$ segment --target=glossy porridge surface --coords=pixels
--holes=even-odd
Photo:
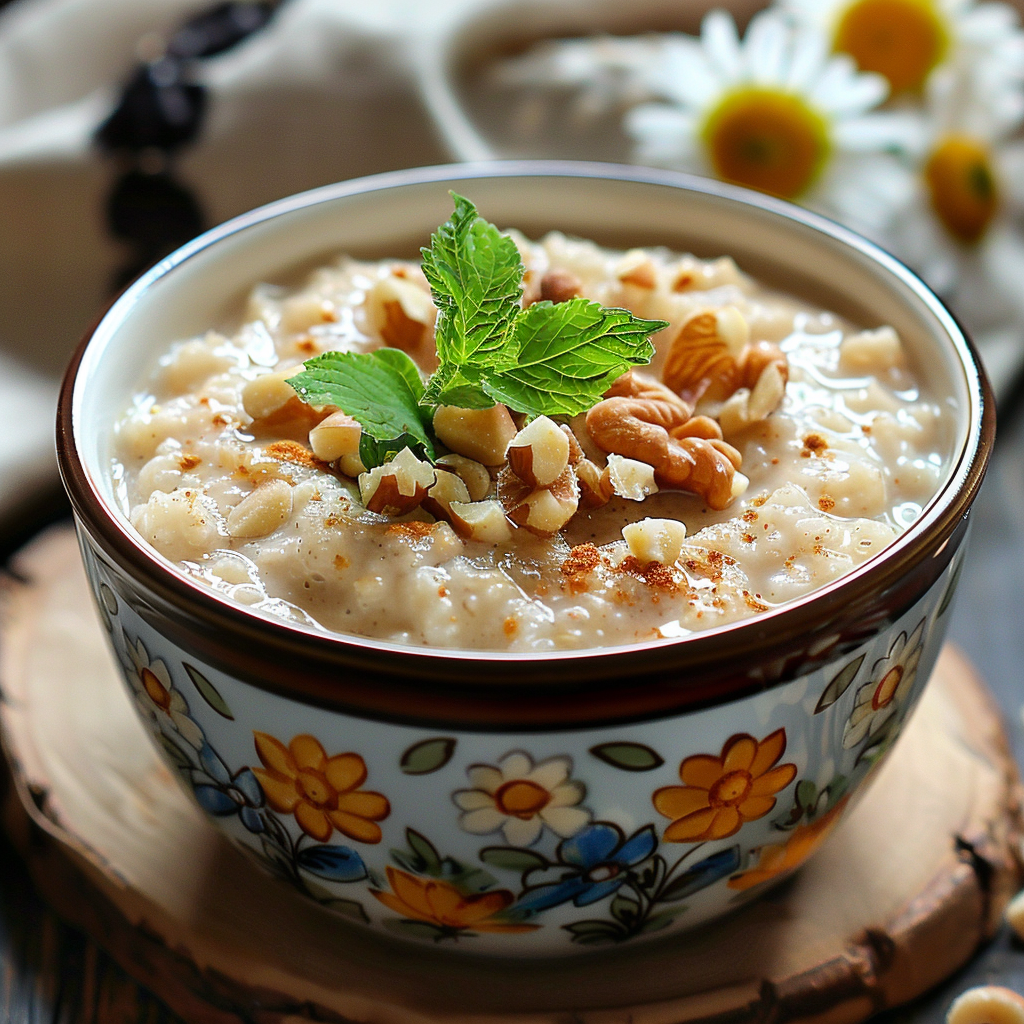
[[[526,301],[537,298],[543,281],[570,281],[576,293],[671,325],[653,337],[657,354],[641,376],[659,381],[683,326],[710,312],[729,324],[741,317],[744,335],[784,356],[784,397],[768,415],[754,416],[743,403],[753,394],[708,392],[694,398],[696,413],[721,422],[726,441],[742,458],[734,500],[716,510],[700,495],[663,487],[639,501],[616,495],[594,508],[582,508],[552,537],[512,525],[508,541],[478,541],[419,507],[399,517],[369,512],[362,502],[356,472],[318,461],[307,447],[309,431],[326,413],[298,403],[253,416],[252,382],[329,350],[364,352],[389,344],[404,348],[426,374],[434,368],[432,301],[419,266],[403,261],[361,262],[344,257],[312,273],[297,289],[261,284],[252,291],[240,325],[177,343],[162,359],[115,426],[114,473],[124,510],[141,536],[186,573],[249,605],[330,630],[419,645],[518,651],[581,648],[671,637],[749,617],[820,587],[875,555],[914,519],[940,484],[952,442],[952,417],[920,389],[895,331],[876,323],[859,330],[831,314],[760,287],[725,257],[707,262],[662,251],[620,253],[553,233],[536,244],[516,236],[527,268]],[[687,531],[675,560],[638,557],[636,543],[623,540],[623,525],[646,519],[683,521]],[[245,527],[244,501],[256,491],[274,501],[272,529]],[[607,461],[580,415],[569,424],[587,460],[601,470]]]

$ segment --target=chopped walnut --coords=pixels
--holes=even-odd
[[[746,479],[738,473],[742,460],[739,452],[718,437],[700,436],[714,429],[706,418],[698,418],[695,436],[686,435],[687,425],[692,419],[692,407],[662,384],[633,370],[618,380],[608,392],[609,396],[587,413],[586,424],[592,440],[602,450],[652,465],[658,486],[689,491],[699,495],[714,509],[725,509],[737,495],[737,485],[746,486]]]

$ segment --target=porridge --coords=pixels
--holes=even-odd
[[[467,201],[455,196],[456,214],[434,235],[422,261],[337,259],[295,288],[258,284],[235,328],[180,341],[164,355],[113,433],[114,471],[121,504],[139,534],[182,572],[254,608],[326,630],[432,647],[535,651],[654,641],[754,616],[824,585],[875,555],[913,521],[939,486],[952,442],[950,419],[916,382],[895,330],[882,325],[864,329],[755,283],[728,256],[708,261],[660,250],[610,251],[554,232],[536,243],[486,224]]]

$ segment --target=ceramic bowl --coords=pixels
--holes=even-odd
[[[423,169],[346,182],[282,200],[216,228],[164,260],[123,294],[76,354],[64,384],[59,415],[60,460],[99,612],[142,720],[183,786],[224,833],[306,896],[355,922],[457,949],[516,957],[565,954],[699,925],[786,876],[823,842],[890,749],[929,676],[944,636],[969,520],[993,438],[993,405],[969,344],[948,312],[912,274],[881,251],[839,227],[784,203],[682,175],[606,165],[525,163]],[[189,580],[136,537],[125,516],[110,467],[111,425],[154,360],[173,341],[229,320],[250,287],[340,250],[364,257],[411,256],[448,213],[450,188],[472,197],[489,219],[536,237],[553,227],[612,245],[662,244],[705,257],[729,253],[759,279],[861,322],[891,324],[900,332],[918,372],[955,421],[955,445],[940,490],[913,525],[883,553],[834,583],[754,619],[657,644],[526,655],[420,649],[320,632],[258,614]],[[731,832],[674,831],[652,798],[666,788],[730,810]],[[472,791],[495,809],[494,832],[480,836],[462,828],[462,808]],[[524,780],[547,799],[527,806],[513,799]],[[552,808],[577,811],[556,836]],[[743,803],[752,786],[767,799]]]

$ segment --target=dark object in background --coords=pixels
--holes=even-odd
[[[98,127],[94,139],[99,148],[119,158],[124,169],[112,188],[106,203],[106,222],[113,236],[127,243],[131,253],[111,284],[117,292],[159,259],[202,231],[206,221],[200,203],[186,185],[174,179],[173,160],[178,150],[199,138],[206,109],[206,88],[195,79],[198,60],[228,50],[268,23],[282,0],[227,0],[192,18],[171,36],[162,51],[142,63],[131,75],[112,114]]]

